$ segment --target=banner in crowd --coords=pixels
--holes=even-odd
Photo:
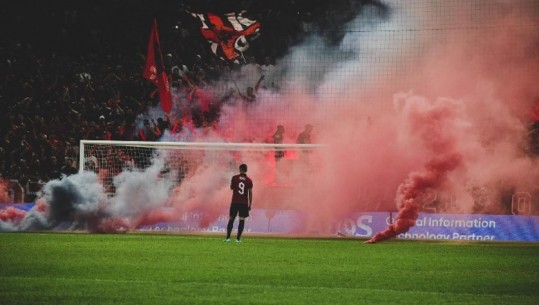
[[[146,60],[143,72],[144,77],[155,85],[158,89],[162,109],[167,113],[171,111],[172,105],[172,100],[169,82],[165,67],[161,49],[156,19],[154,19],[152,28],[149,39]]]
[[[249,18],[245,16],[246,12],[242,11],[238,13],[228,13],[222,16],[212,13],[191,13],[192,16],[198,19],[201,23],[200,31],[202,35],[208,42],[213,53],[223,60],[238,64],[242,58],[242,53],[248,49],[251,41],[257,38],[260,33],[260,22]]]

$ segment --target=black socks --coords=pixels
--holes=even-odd
[[[244,230],[245,220],[240,220],[239,223],[237,235],[237,240],[240,240],[243,230]]]
[[[245,224],[245,220],[239,220],[239,222],[237,234],[237,240],[240,240],[241,238],[242,233],[244,229]],[[231,235],[232,229],[233,229],[234,219],[229,219],[227,226],[227,232],[226,239],[229,239]]]
[[[234,219],[229,219],[229,221],[227,227],[227,234],[226,238],[229,239],[233,228]]]

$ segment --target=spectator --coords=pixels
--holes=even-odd
[[[272,90],[277,91],[281,88],[280,87],[277,80],[277,74],[278,72],[275,66],[272,64],[269,56],[264,57],[264,63],[260,68],[262,73],[265,77],[265,84],[263,88]]]
[[[283,125],[279,125],[278,124],[277,129],[273,135],[273,142],[276,144],[282,144],[284,139],[284,132],[285,130]],[[276,148],[274,155],[275,161],[278,161],[284,157],[285,153],[284,149],[278,148]]]
[[[58,179],[61,179],[62,175],[61,171],[60,170],[60,166],[58,163],[56,156],[50,156],[48,160],[49,161],[44,164],[43,163],[44,169],[44,180],[46,181]]]
[[[245,95],[240,92],[239,93],[243,100],[249,103],[255,102],[257,97],[256,94],[262,81],[263,81],[265,77],[263,74],[257,82],[254,88],[252,87],[248,87]]]
[[[64,175],[69,176],[77,173],[78,172],[77,168],[75,168],[73,164],[75,162],[71,159],[66,157],[65,162],[65,163],[61,168],[60,172]]]
[[[148,119],[144,119],[143,123],[143,127],[139,130],[138,135],[139,133],[139,139],[143,141],[155,141],[160,135],[158,130],[156,130],[156,126],[154,122],[154,126],[151,126],[149,121]]]
[[[298,144],[311,144],[311,133],[313,129],[313,126],[309,124],[308,123],[305,127],[304,131],[301,132],[298,136],[296,142]],[[300,155],[300,160],[303,162],[307,164],[309,163],[309,153],[312,152],[308,149],[303,149]]]
[[[307,124],[306,126],[305,124],[305,128],[298,136],[296,142],[298,144],[311,144],[311,133],[313,129],[313,126],[309,124]]]

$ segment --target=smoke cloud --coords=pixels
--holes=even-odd
[[[333,235],[340,220],[358,211],[398,211],[395,222],[370,240],[375,243],[405,232],[414,225],[418,212],[428,207],[439,212],[464,213],[508,213],[506,194],[516,191],[536,192],[539,173],[536,158],[528,151],[530,112],[539,95],[539,61],[537,7],[532,1],[473,1],[417,1],[384,1],[384,8],[366,5],[354,20],[342,25],[346,33],[339,43],[329,45],[316,34],[290,49],[288,54],[278,60],[271,79],[280,83],[280,91],[273,90],[265,82],[257,94],[257,102],[246,105],[235,95],[222,105],[219,120],[215,126],[197,129],[187,120],[181,134],[169,134],[163,139],[171,141],[272,143],[271,137],[277,125],[285,126],[284,143],[293,143],[306,124],[314,125],[312,141],[328,145],[309,154],[291,150],[277,163],[271,151],[260,154],[237,152],[210,160],[198,160],[186,163],[186,174],[170,170],[166,155],[156,158],[147,170],[123,172],[114,178],[115,196],[105,194],[98,175],[87,173],[51,182],[45,187],[41,207],[23,217],[20,212],[11,210],[0,214],[0,230],[48,228],[67,222],[72,228],[84,228],[93,231],[125,231],[162,221],[179,221],[186,212],[201,212],[200,227],[208,226],[228,207],[230,198],[229,180],[241,162],[249,165],[248,175],[255,181],[253,208],[298,210],[307,217],[296,234]],[[229,73],[212,87],[204,89],[209,96],[217,96],[231,89],[253,87],[258,77],[247,65],[242,71]],[[432,204],[432,192],[453,194],[455,200],[450,204]],[[181,99],[178,92],[175,97],[175,108],[183,107]],[[175,183],[179,174],[185,176],[179,184]],[[182,120],[179,110],[171,116]],[[147,116],[161,116],[153,110]]]

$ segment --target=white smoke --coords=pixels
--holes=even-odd
[[[125,171],[114,177],[113,183],[116,189],[115,195],[111,199],[107,211],[115,216],[124,217],[130,217],[139,216],[149,210],[164,206],[167,204],[169,193],[174,184],[174,178],[167,175],[174,176],[174,173],[163,173],[164,165],[164,160],[157,158],[151,166],[144,170]]]

